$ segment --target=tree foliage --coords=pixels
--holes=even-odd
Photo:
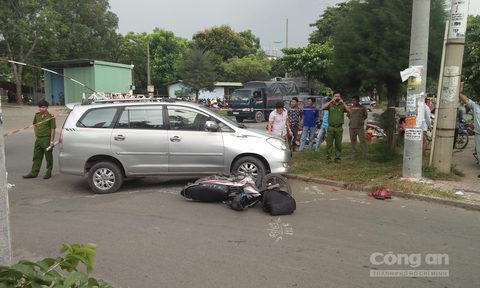
[[[10,266],[0,266],[0,287],[23,287],[27,288],[44,287],[73,287],[71,288],[82,287],[112,288],[114,287],[103,281],[87,276],[92,273],[95,263],[96,245],[91,243],[81,245],[77,244],[63,244],[60,253],[66,253],[65,257],[50,258],[46,258],[40,261],[34,262],[26,260],[22,260],[18,263]],[[86,269],[86,273],[78,269],[79,263],[85,264]]]
[[[47,42],[55,37],[52,31],[59,18],[59,14],[52,9],[49,1],[35,0],[27,0],[23,1],[4,1],[0,10],[0,38],[2,51],[2,56],[6,55],[9,60],[24,62],[29,61],[34,52],[42,41]],[[22,65],[11,64],[16,84],[17,103],[22,104],[22,79],[24,68]]]
[[[115,53],[118,49],[122,37],[116,33],[119,20],[116,14],[109,10],[110,8],[108,0],[84,0],[80,1],[68,0],[62,1],[51,1],[52,9],[61,16],[54,30],[56,38],[55,53],[50,55],[51,60],[66,59],[77,59],[81,58],[111,61],[115,59]]]
[[[221,80],[240,82],[245,83],[245,82],[257,80],[257,81],[266,80],[270,78],[269,72],[271,67],[270,61],[266,56],[265,52],[261,51],[256,52],[258,53],[246,56],[242,58],[234,57],[229,59],[223,63],[224,79]]]
[[[475,16],[469,16],[468,20],[465,46],[463,64],[463,69],[462,73],[464,78],[466,82],[464,90],[464,93],[470,97],[475,99],[479,99],[480,91],[480,15]]]
[[[13,0],[2,2],[0,13],[0,54],[8,59],[38,65],[45,61],[75,59],[84,58],[105,60],[110,61],[114,59],[118,49],[120,37],[115,31],[118,26],[118,18],[109,8],[108,0],[94,0],[76,1],[70,0],[60,1],[38,0]],[[24,70],[23,66],[11,64],[17,87],[17,102],[21,104],[21,86],[24,81],[24,72],[28,71],[25,79],[39,79],[39,71],[30,69]],[[37,77],[30,76],[37,73]]]
[[[311,43],[315,43],[319,44],[321,43],[332,42],[333,35],[335,35],[335,30],[337,23],[347,15],[352,6],[352,1],[346,1],[348,2],[337,3],[336,6],[330,6],[325,9],[323,13],[317,21],[309,26],[317,28],[310,34],[309,41]]]
[[[201,50],[197,48],[192,48],[185,53],[183,59],[180,60],[177,65],[177,71],[178,75],[183,82],[182,84],[189,89],[195,94],[195,101],[198,102],[198,96],[200,91],[213,91],[215,87],[214,84],[217,77],[214,66],[211,59],[210,52]]]
[[[228,25],[224,25],[217,27],[213,27],[196,33],[192,38],[197,47],[203,50],[208,50],[212,52],[212,56],[220,59],[223,61],[231,58],[235,56],[241,58],[253,53],[259,48],[259,39],[253,35],[251,31],[249,30],[243,32],[237,33],[231,29]]]
[[[302,48],[286,48],[282,49],[284,56],[279,59],[279,60],[288,72],[300,72],[300,74],[305,76],[312,80],[318,80],[323,81],[327,76],[327,71],[331,63],[331,58],[333,51],[333,47],[332,47],[329,42],[323,44],[311,43],[306,47]]]

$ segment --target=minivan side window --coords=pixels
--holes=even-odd
[[[143,108],[125,109],[119,119],[117,123],[116,128],[136,129],[163,129],[165,128],[163,120],[163,110],[160,106],[160,108]]]
[[[205,125],[206,121],[208,121],[210,117],[206,115],[200,113],[189,109],[185,109],[181,107],[168,107],[168,117],[170,125],[170,129],[175,130],[205,131]]]
[[[76,125],[77,127],[94,128],[110,128],[112,124],[114,118],[117,111],[117,107],[113,107],[109,108],[94,109],[87,111],[85,115],[78,121]]]

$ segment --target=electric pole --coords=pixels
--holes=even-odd
[[[422,174],[422,159],[423,135],[424,113],[424,106],[427,76],[428,45],[429,35],[430,5],[430,0],[413,0],[410,52],[409,62],[409,66],[416,74],[416,76],[409,77],[408,81],[406,114],[406,118],[405,139],[403,165],[403,177],[408,178],[421,178]]]
[[[3,131],[3,118],[2,114],[1,101],[0,103],[0,265],[9,266],[11,265],[12,257],[11,246],[9,209],[8,190],[7,173],[6,168],[5,153],[5,149]]]
[[[450,18],[450,26],[445,55],[445,68],[444,68],[441,94],[436,101],[440,101],[438,109],[436,113],[437,129],[435,137],[435,144],[433,152],[433,166],[440,172],[448,174],[451,172],[454,133],[456,122],[456,115],[458,103],[458,99],[462,68],[468,13],[469,0],[452,0],[452,4]]]

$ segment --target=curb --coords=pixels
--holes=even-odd
[[[411,199],[452,206],[465,209],[470,210],[480,211],[480,203],[478,204],[468,202],[442,198],[411,194],[406,193],[397,191],[388,190],[389,194],[396,197],[407,199]],[[358,191],[363,192],[371,192],[374,188],[369,186],[351,183],[342,182],[319,178],[315,178],[303,175],[287,174],[288,178],[300,180],[307,182],[312,182],[320,184],[342,188],[342,189]]]

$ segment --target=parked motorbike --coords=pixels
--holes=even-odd
[[[32,99],[29,97],[25,95],[22,95],[22,101],[24,105],[32,105],[33,103]]]
[[[187,185],[181,192],[182,196],[191,200],[205,202],[221,202],[227,205],[233,209],[239,211],[243,210],[248,207],[252,207],[260,201],[264,192],[275,188],[285,192],[291,195],[291,188],[286,178],[277,174],[267,174],[264,177],[260,188],[255,185],[255,180],[251,176],[239,175],[229,175],[225,176],[214,175],[198,179],[192,184]]]
[[[458,130],[458,134],[456,140],[455,144],[454,142],[454,147],[457,149],[464,149],[468,144],[469,137],[468,126],[469,125],[465,126],[467,124],[461,124]]]

